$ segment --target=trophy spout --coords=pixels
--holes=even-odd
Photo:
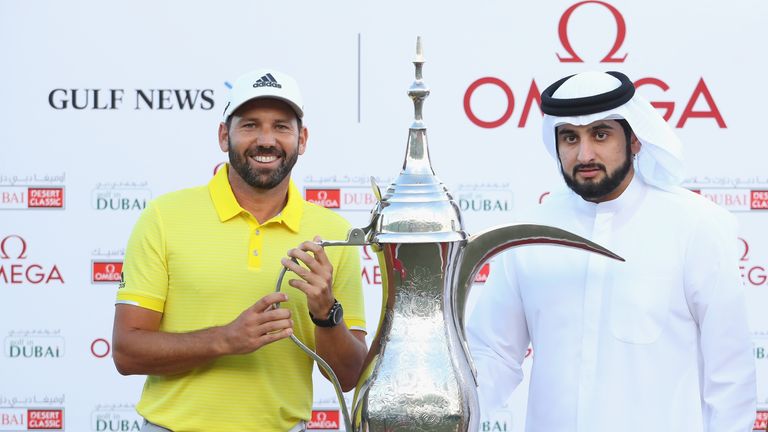
[[[489,259],[501,252],[513,247],[537,244],[547,244],[582,249],[624,262],[623,258],[596,243],[562,229],[549,226],[530,224],[512,224],[490,228],[472,236],[468,240],[460,259],[455,286],[455,308],[458,328],[467,358],[472,366],[473,373],[476,373],[466,342],[465,325],[465,309],[468,296],[475,276],[483,264]]]

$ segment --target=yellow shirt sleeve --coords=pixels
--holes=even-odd
[[[163,312],[168,288],[168,274],[166,256],[165,240],[160,215],[154,204],[150,203],[148,207],[142,212],[133,230],[128,242],[123,269],[123,279],[117,294],[116,304],[129,304],[153,310],[159,312]]]

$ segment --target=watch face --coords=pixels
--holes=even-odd
[[[340,304],[338,304],[338,307],[334,310],[332,318],[334,325],[336,325],[342,322],[343,314],[343,310]]]

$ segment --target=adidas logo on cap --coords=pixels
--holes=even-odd
[[[268,87],[282,88],[282,85],[277,82],[271,73],[267,73],[267,74],[258,79],[253,85],[254,88],[261,87],[270,86]]]

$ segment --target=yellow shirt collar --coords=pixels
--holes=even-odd
[[[239,204],[235,197],[228,179],[228,172],[229,164],[225,164],[218,171],[211,180],[208,186],[213,203],[221,222],[224,222],[242,213],[248,213]],[[280,213],[264,223],[275,222],[285,224],[292,232],[298,232],[303,211],[303,199],[297,187],[291,178],[289,186],[287,203]]]

